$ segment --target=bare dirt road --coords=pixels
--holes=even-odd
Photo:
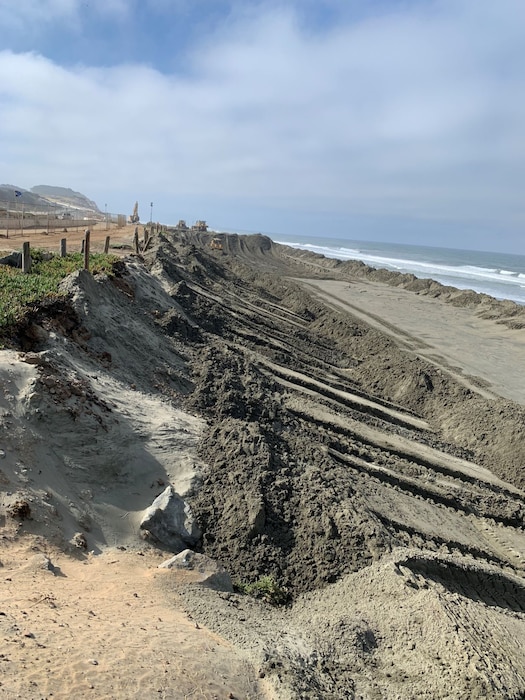
[[[64,237],[67,241],[67,247],[69,251],[80,251],[86,228],[64,230],[57,230],[48,234],[40,230],[35,231],[28,229],[22,234],[18,232],[12,233],[7,238],[5,230],[0,230],[0,249],[8,251],[15,250],[21,250],[23,241],[29,241],[32,247],[45,249],[55,252],[60,252],[60,240]],[[119,255],[129,254],[132,248],[135,225],[130,225],[120,228],[115,227],[106,228],[105,223],[100,223],[89,228],[91,235],[91,247],[94,252],[103,252],[106,236],[110,235],[110,249],[112,253]],[[144,225],[138,225],[139,235],[143,239]]]

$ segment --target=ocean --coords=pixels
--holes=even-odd
[[[289,246],[321,254],[327,257],[343,260],[359,260],[373,267],[410,273],[420,278],[428,278],[459,289],[468,289],[487,294],[498,299],[507,299],[525,305],[525,255],[521,255],[388,243],[370,242],[330,238],[285,235],[273,237],[275,241]]]

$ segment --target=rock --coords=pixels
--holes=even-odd
[[[29,503],[26,499],[22,498],[9,504],[6,508],[6,512],[10,517],[18,519],[22,521],[30,518],[31,514],[31,509]]]
[[[189,549],[185,550],[160,564],[158,568],[169,569],[176,569],[189,570],[197,573],[199,576],[196,582],[203,586],[217,590],[233,593],[233,584],[230,575],[219,563],[203,554],[197,553]]]
[[[13,252],[5,256],[0,259],[0,265],[5,265],[16,268],[21,268],[22,254],[18,252]]]
[[[33,571],[43,570],[56,574],[56,568],[51,561],[46,555],[42,553],[38,553],[31,557],[23,568]]]
[[[195,546],[202,536],[202,532],[193,518],[189,504],[180,497],[170,485],[154,500],[152,504],[145,512],[140,524],[140,529],[159,542],[167,546],[174,552],[180,552],[190,547]]]
[[[21,358],[23,362],[34,365],[40,365],[44,364],[44,359],[41,354],[33,352],[29,352],[27,353],[23,353]]]
[[[70,545],[71,544],[78,549],[87,550],[87,541],[85,535],[80,532],[76,532],[70,541]]]

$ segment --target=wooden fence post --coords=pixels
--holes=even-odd
[[[136,227],[134,235],[134,250],[137,255],[139,252],[139,241],[138,230]]]
[[[31,268],[31,264],[30,243],[27,241],[23,243],[22,254],[22,269],[23,273],[29,273]]]
[[[84,269],[89,271],[89,265],[90,243],[90,230],[86,229],[85,233],[84,244]]]
[[[106,236],[104,248],[104,254],[108,254],[109,250],[110,240],[110,235]]]
[[[60,241],[60,256],[62,257],[66,257],[67,253],[67,239],[63,237]]]

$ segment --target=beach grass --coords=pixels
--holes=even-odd
[[[31,250],[32,264],[30,273],[23,273],[21,269],[5,265],[0,265],[0,329],[4,329],[13,324],[21,321],[26,313],[30,310],[46,301],[57,299],[63,295],[59,288],[61,281],[70,274],[82,268],[84,263],[84,256],[80,253],[73,253],[64,257],[56,256],[52,257],[40,250]],[[102,273],[111,273],[113,264],[118,260],[117,256],[95,253],[90,256],[90,269],[93,274]]]

